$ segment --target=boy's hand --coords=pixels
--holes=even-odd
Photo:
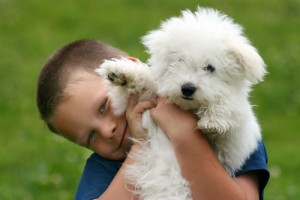
[[[133,138],[134,138],[141,141],[144,140],[147,134],[146,130],[142,127],[142,114],[148,109],[155,107],[155,106],[152,101],[138,101],[139,95],[137,94],[130,96],[128,103],[128,107],[126,112],[126,116],[128,124],[129,127]]]
[[[182,140],[183,136],[187,133],[191,133],[195,131],[197,127],[197,125],[198,119],[196,115],[189,111],[186,111],[179,108],[179,107],[172,103],[168,103],[167,100],[161,97],[157,97],[157,105],[156,107],[151,109],[151,117],[169,138],[171,140]]]

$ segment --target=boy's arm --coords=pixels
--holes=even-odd
[[[216,157],[204,135],[196,128],[198,119],[189,112],[183,111],[174,105],[166,103],[165,99],[158,98],[157,107],[151,110],[151,115],[154,120],[166,134],[169,138],[173,146],[184,178],[189,181],[193,199],[195,200],[200,199],[232,199],[230,200],[238,199],[240,200],[247,199],[259,200],[259,186],[256,174],[250,174],[244,175],[234,180],[228,175]]]
[[[184,177],[189,181],[192,193],[193,199],[229,199],[233,200],[236,199],[259,200],[259,188],[258,179],[255,173],[251,173],[242,175],[235,180],[228,175],[219,162],[214,154],[204,136],[200,132],[196,131],[193,133],[188,133],[193,136],[182,137],[181,141],[173,141],[173,146]]]
[[[132,189],[131,186],[126,180],[123,171],[124,173],[124,167],[133,163],[133,161],[130,156],[127,156],[122,166],[114,178],[109,186],[106,190],[98,199],[99,200],[108,200],[106,199],[113,200],[121,200],[119,199],[126,200],[133,200],[138,199],[129,191]],[[139,146],[140,145],[136,144],[132,146],[130,152],[133,152],[139,148]]]

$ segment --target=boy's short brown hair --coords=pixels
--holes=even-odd
[[[48,127],[52,132],[57,133],[56,129],[51,122],[51,118],[57,105],[64,97],[66,95],[64,91],[68,82],[69,77],[78,70],[87,72],[96,75],[95,69],[106,59],[116,58],[122,56],[127,56],[127,54],[118,49],[114,48],[111,46],[96,40],[80,40],[68,44],[55,52],[46,62],[43,66],[40,73],[37,86],[37,97],[36,95],[37,105],[41,119],[46,123]]]

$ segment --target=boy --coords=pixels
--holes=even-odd
[[[263,144],[260,143],[259,148],[247,162],[242,170],[236,174],[236,178],[229,177],[218,161],[204,136],[195,128],[198,120],[193,114],[179,109],[174,105],[166,103],[164,99],[158,97],[156,106],[150,101],[138,102],[136,94],[130,98],[126,115],[115,117],[110,106],[110,100],[107,95],[109,90],[94,70],[102,63],[104,59],[116,58],[122,56],[126,58],[127,54],[110,46],[94,40],[80,40],[67,45],[59,50],[47,60],[40,74],[38,83],[37,102],[40,114],[50,130],[70,140],[95,152],[88,160],[75,199],[91,199],[95,198],[104,199],[130,199],[137,198],[127,189],[131,187],[124,178],[123,168],[126,164],[130,165],[134,161],[126,155],[132,153],[139,148],[139,144],[130,143],[129,136],[142,140],[146,134],[141,125],[141,116],[146,109],[150,109],[152,118],[162,129],[171,141],[184,177],[190,184],[193,199],[262,199],[264,188],[268,180],[269,175],[266,164],[267,158]],[[183,132],[187,137],[181,137]]]

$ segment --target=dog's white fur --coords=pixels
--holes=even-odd
[[[244,163],[250,154],[254,152],[261,137],[260,128],[248,100],[248,95],[251,85],[261,81],[266,72],[264,62],[255,49],[244,35],[241,26],[235,23],[227,16],[213,9],[199,7],[195,14],[188,10],[182,12],[181,17],[174,17],[162,23],[160,29],[152,31],[147,35],[143,37],[143,43],[147,48],[150,55],[149,63],[150,67],[145,64],[125,59],[106,60],[97,71],[100,75],[109,77],[108,85],[120,85],[113,88],[110,95],[116,114],[122,114],[126,109],[128,97],[132,93],[148,91],[143,98],[150,98],[149,92],[154,91],[184,109],[193,110],[195,114],[199,116],[198,128],[206,135],[216,155],[231,177]],[[143,115],[142,125],[148,130],[148,139],[142,144],[142,148],[138,153],[129,156],[134,156],[135,163],[126,169],[126,175],[128,179],[135,187],[134,192],[143,200],[182,200],[191,199],[191,193],[188,182],[182,177],[181,172],[171,145],[163,132],[153,123],[148,110]]]

